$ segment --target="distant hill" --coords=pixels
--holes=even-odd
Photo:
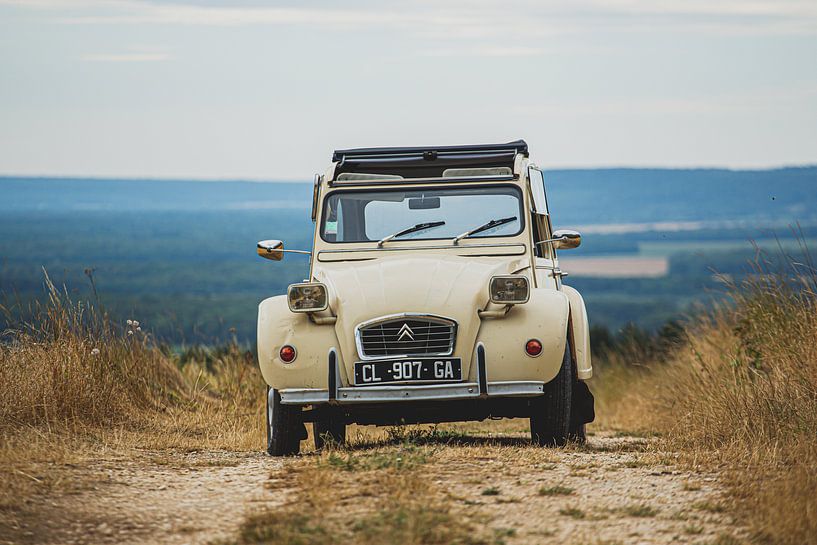
[[[80,179],[76,178],[22,178],[0,177],[0,211],[124,211],[135,212],[176,210],[181,211],[247,210],[260,209],[308,208],[311,204],[312,185],[305,182],[274,182],[218,181],[210,182],[187,180]]]
[[[681,169],[615,169],[546,171],[546,184],[554,218],[557,223],[595,224],[600,223],[713,220],[719,219],[765,221],[801,219],[799,220],[817,220],[817,166],[797,168],[786,168],[769,170]]]
[[[265,238],[281,238],[291,248],[309,248],[314,227],[309,217],[312,188],[310,182],[276,182],[17,178],[0,178],[0,295],[26,303],[43,295],[43,266],[54,280],[82,299],[92,297],[88,275],[92,274],[102,304],[119,320],[134,316],[158,335],[173,342],[208,342],[235,334],[241,340],[253,341],[257,303],[266,296],[285,292],[287,284],[301,280],[307,273],[307,259],[289,255],[283,263],[272,263],[256,258],[255,241]],[[805,236],[817,239],[817,167],[755,171],[635,169],[563,170],[545,172],[555,225],[565,227],[607,224],[693,223],[684,230],[605,231],[603,226],[587,231],[582,246],[569,256],[608,255],[662,255],[669,259],[669,273],[663,278],[618,279],[569,277],[569,281],[584,293],[592,323],[617,328],[629,321],[655,328],[716,288],[712,270],[740,273],[740,264],[753,255],[747,239],[793,236],[785,226],[800,221]]]
[[[763,221],[786,220],[817,220],[817,166],[766,170],[684,169],[598,169],[545,171],[548,194],[555,220],[560,224],[585,224],[671,221],[744,220]],[[146,180],[0,177],[0,211],[51,210],[69,211],[236,210],[298,208],[309,208],[311,196],[311,182],[281,182]]]

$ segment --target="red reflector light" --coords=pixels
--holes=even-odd
[[[283,362],[288,363],[292,362],[296,357],[296,352],[295,348],[289,345],[286,345],[281,348],[279,353],[280,357]]]
[[[542,345],[540,341],[535,339],[532,339],[526,342],[525,349],[527,354],[534,357],[539,355],[542,351]]]

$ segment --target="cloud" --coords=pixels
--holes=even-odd
[[[123,53],[121,54],[89,54],[81,56],[81,60],[88,62],[114,62],[118,63],[135,62],[158,62],[165,61],[171,58],[167,53]]]
[[[341,8],[323,5],[284,7],[258,2],[242,6],[229,2],[194,0],[182,3],[141,0],[0,0],[0,4],[53,12],[55,21],[78,25],[186,25],[209,26],[284,25],[395,29],[449,41],[464,39],[474,40],[492,36],[523,36],[528,38],[556,34],[607,31],[630,32],[659,32],[670,31],[724,34],[817,34],[817,3],[812,0],[645,0],[511,0],[503,2],[472,0],[442,0],[411,3],[347,3]],[[519,56],[519,52],[509,51],[506,56]]]
[[[419,53],[423,56],[432,57],[495,57],[499,58],[510,57],[531,57],[540,56],[545,54],[545,49],[537,47],[515,46],[482,46],[478,47],[455,49],[445,48],[424,50]]]
[[[513,108],[517,114],[536,115],[552,118],[572,118],[584,116],[596,117],[603,116],[631,116],[702,115],[708,116],[733,114],[743,116],[767,110],[776,111],[783,105],[791,103],[796,104],[813,99],[817,94],[817,86],[807,85],[803,86],[788,86],[784,88],[771,88],[717,96],[695,97],[669,97],[634,99],[586,100],[572,102],[562,101],[557,104],[518,105]]]

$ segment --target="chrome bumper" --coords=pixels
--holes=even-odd
[[[328,360],[328,389],[304,389],[300,388],[284,389],[279,391],[282,404],[298,405],[327,403],[340,405],[347,404],[410,401],[436,401],[473,399],[493,397],[532,397],[542,395],[544,391],[544,381],[517,381],[487,382],[486,375],[484,348],[480,342],[477,347],[478,382],[472,382],[448,384],[376,386],[343,387],[341,383],[335,349],[330,350]]]
[[[483,395],[479,388],[479,384],[475,382],[451,384],[346,387],[338,388],[336,397],[332,402],[338,404],[370,403],[404,401],[457,400],[499,396],[508,397],[522,397],[542,395],[544,383],[533,381],[515,381],[513,382],[497,382],[487,383],[487,392]],[[284,389],[279,391],[282,404],[313,404],[330,403],[329,391],[318,389]]]

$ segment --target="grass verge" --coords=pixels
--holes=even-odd
[[[644,367],[620,363],[602,371],[598,383],[599,410],[611,426],[660,430],[665,448],[681,452],[688,464],[720,469],[725,476],[733,502],[757,542],[790,545],[812,542],[817,532],[817,272],[807,252],[799,257],[786,256],[785,267],[778,267],[782,260],[766,260],[761,253],[754,264],[755,270],[741,285],[730,285],[731,304],[717,309],[710,317],[699,317],[687,328],[685,344],[672,353],[667,363],[657,362]],[[724,511],[724,505],[710,504],[700,509]]]
[[[422,466],[433,454],[433,447],[406,443],[399,445],[385,445],[362,452],[329,451],[293,461],[275,487],[289,499],[284,505],[255,513],[244,521],[235,544],[244,545],[271,543],[278,545],[300,545],[346,543],[377,544],[383,543],[476,545],[501,542],[501,536],[489,534],[470,521],[467,515],[456,511],[443,490],[423,476]],[[415,463],[402,463],[409,456]],[[336,460],[344,460],[340,467]]]
[[[68,464],[76,465],[97,454],[134,447],[182,449],[217,448],[234,450],[257,449],[263,438],[263,383],[252,357],[233,345],[215,351],[197,350],[179,356],[155,344],[136,320],[114,325],[103,313],[83,303],[72,302],[67,293],[59,291],[46,277],[50,300],[26,313],[35,319],[3,333],[0,345],[0,482],[0,521],[13,525],[15,514],[33,496],[83,487],[75,472],[60,472]],[[0,311],[12,315],[13,309],[0,307]]]

